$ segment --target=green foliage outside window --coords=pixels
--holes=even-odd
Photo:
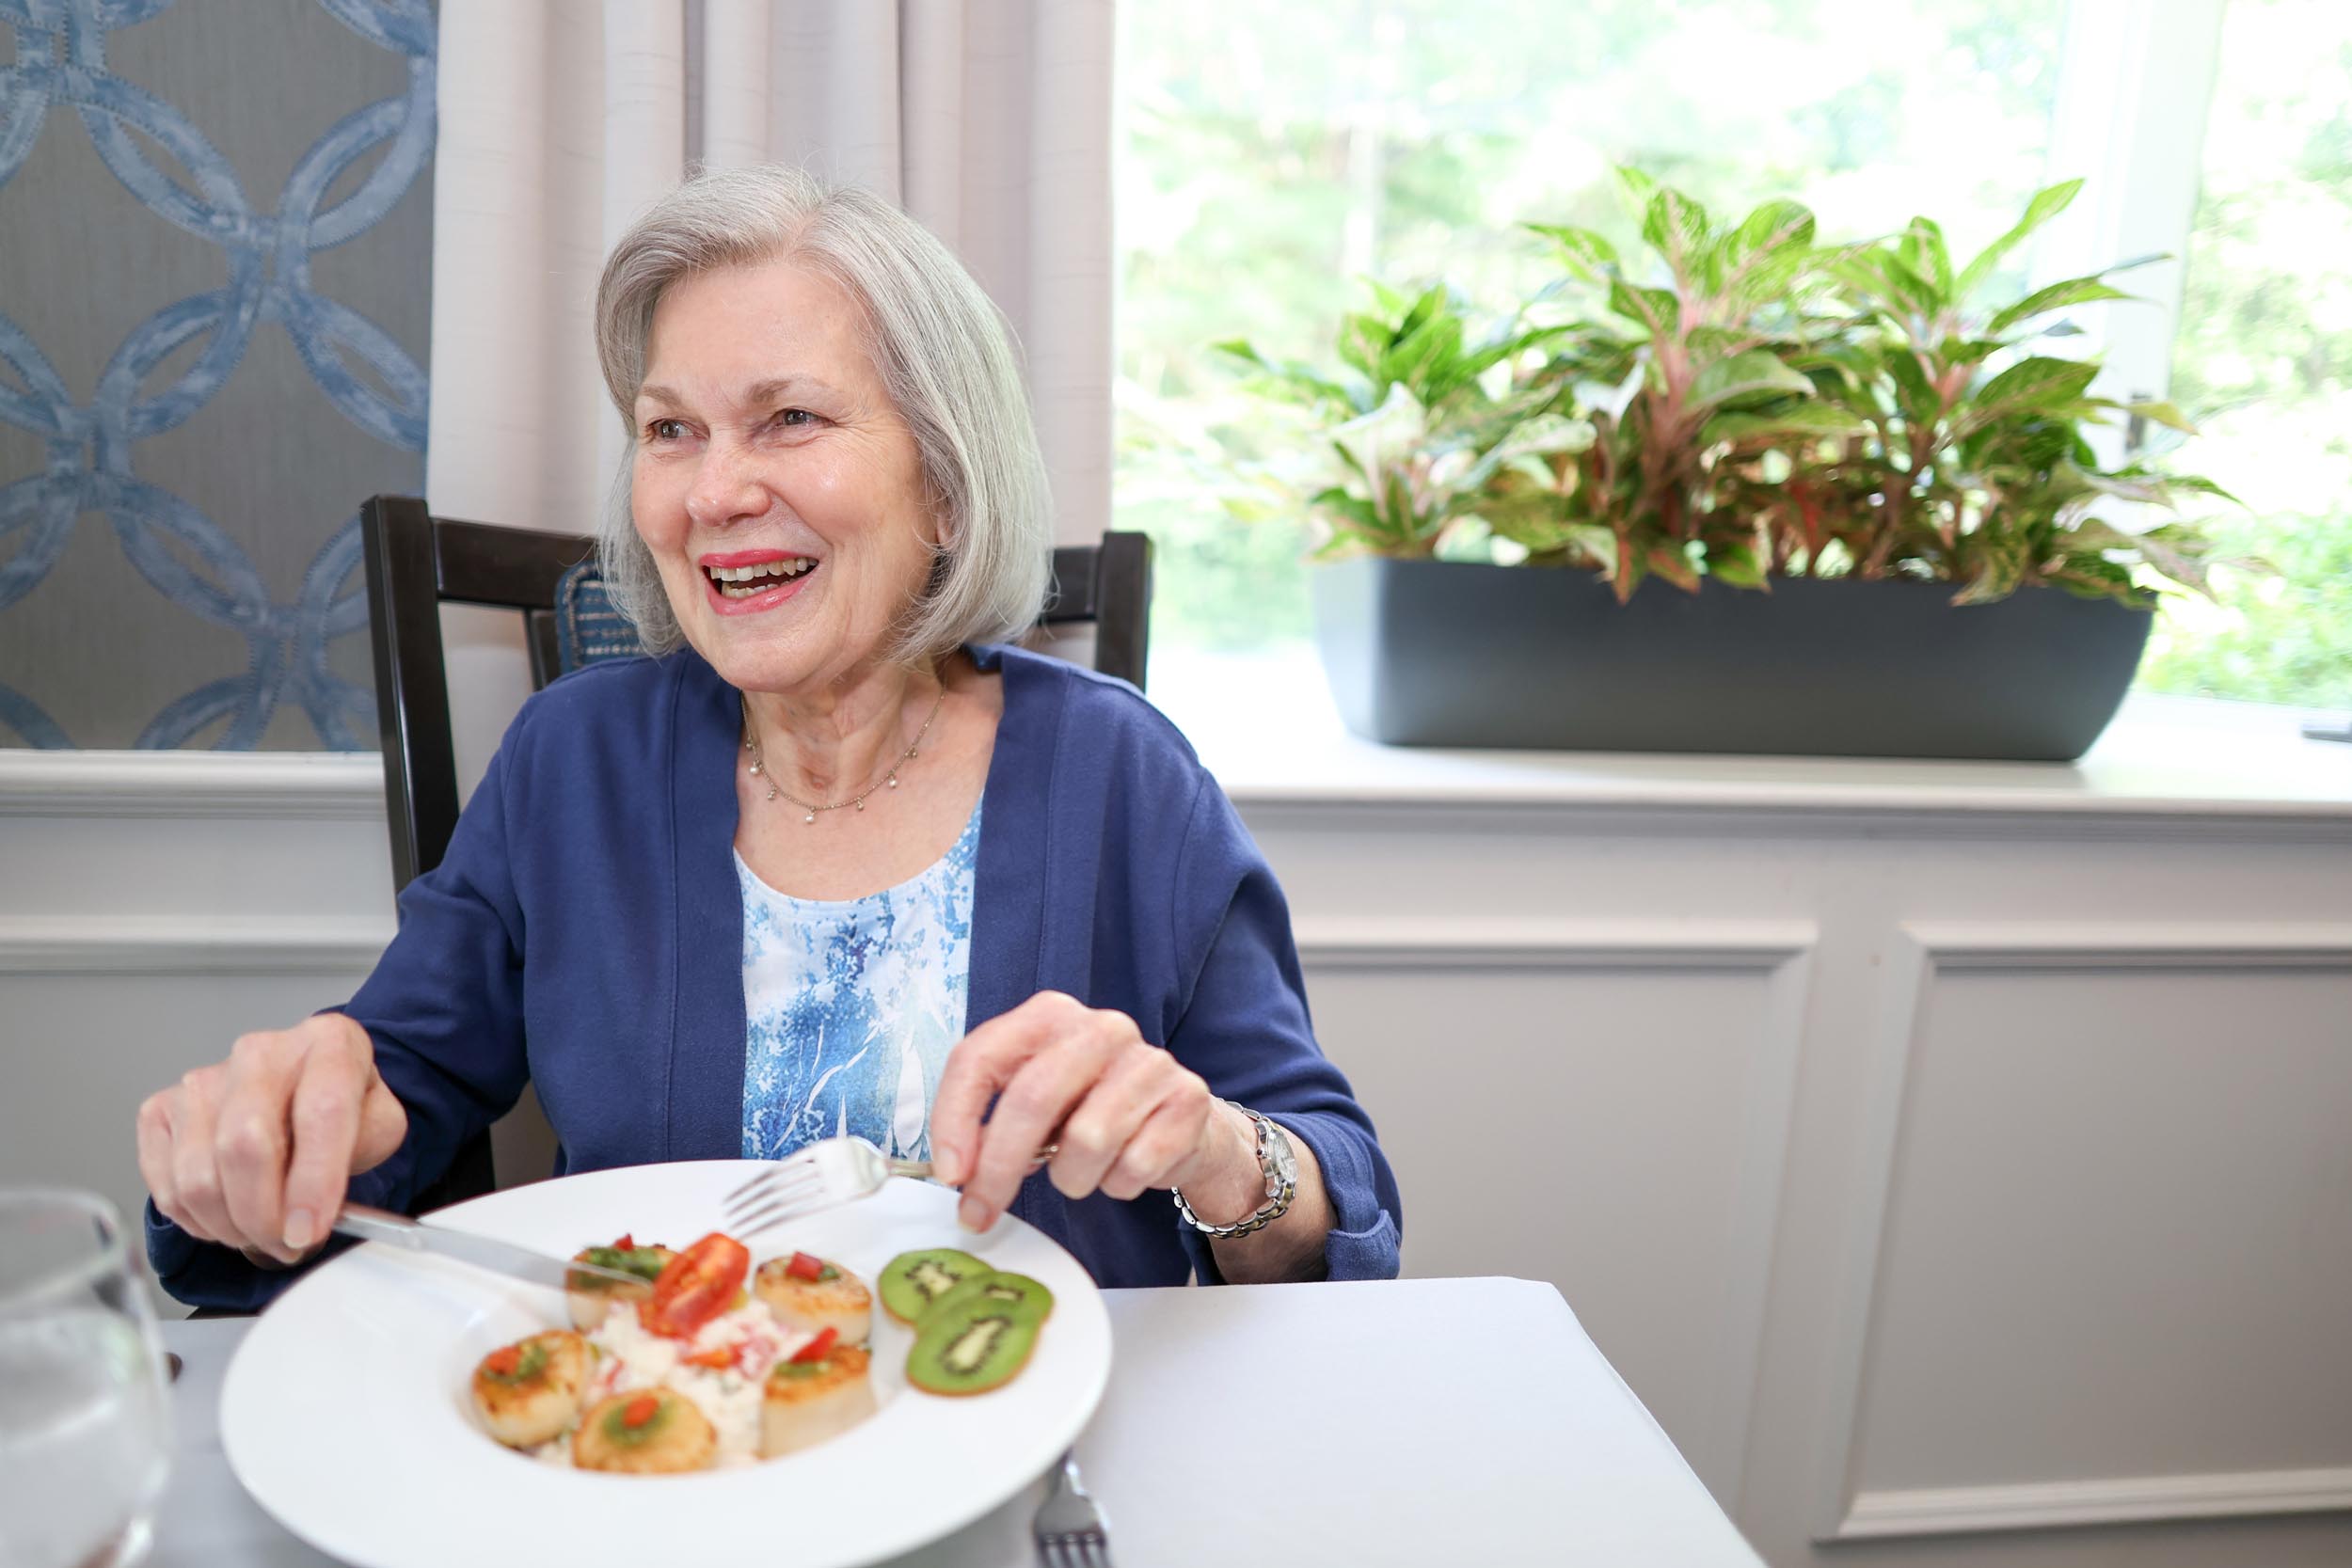
[[[2211,529],[2222,552],[2265,561],[2273,572],[2216,571],[2217,604],[2170,605],[2153,638],[2140,684],[2154,690],[2313,706],[2352,706],[2352,8],[2326,0],[2232,0],[2206,138],[2202,189],[2190,239],[2170,397],[2197,419],[2201,434],[2185,458],[2247,500],[2249,512],[2216,515]]]

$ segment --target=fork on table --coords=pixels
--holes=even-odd
[[[741,1239],[814,1212],[869,1196],[893,1176],[922,1180],[931,1176],[931,1162],[891,1159],[866,1139],[845,1135],[818,1141],[761,1171],[728,1196],[723,1204],[725,1232]],[[1031,1170],[1041,1166],[1058,1152],[1057,1145],[1048,1144],[1032,1158]]]
[[[1041,1562],[1047,1568],[1113,1568],[1107,1540],[1107,1521],[1103,1510],[1083,1488],[1073,1453],[1065,1453],[1053,1489],[1036,1514],[1032,1528]]]

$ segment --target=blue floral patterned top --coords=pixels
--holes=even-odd
[[[958,840],[941,860],[911,880],[864,898],[822,902],[786,895],[766,885],[736,856],[744,909],[742,965],[747,1015],[740,1152],[746,1158],[777,1159],[817,1139],[846,1132],[866,1138],[894,1158],[929,1159],[929,1109],[948,1052],[965,1032],[975,867],[982,813],[977,804]]]

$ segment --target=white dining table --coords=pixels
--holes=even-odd
[[[1217,1564],[1523,1564],[1555,1568],[1762,1568],[1755,1554],[1550,1285],[1507,1278],[1475,1278],[1105,1291],[1116,1348],[1106,1395],[1074,1449],[1089,1489],[1106,1511],[1115,1568],[1196,1568]],[[289,1535],[248,1497],[230,1472],[219,1443],[217,1409],[223,1378],[248,1320],[167,1323],[164,1340],[185,1363],[174,1391],[179,1453],[156,1523],[155,1568],[313,1568],[335,1561]],[[910,1568],[1029,1568],[1038,1561],[1029,1523],[1046,1490],[1043,1478],[991,1514],[895,1563]]]

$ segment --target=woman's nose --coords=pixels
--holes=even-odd
[[[766,512],[769,498],[745,452],[732,443],[714,443],[705,453],[687,495],[686,505],[691,521],[702,528],[719,528]]]

